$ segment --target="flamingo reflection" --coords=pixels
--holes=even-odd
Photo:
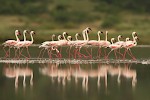
[[[23,77],[23,85],[25,88],[26,84],[26,77],[30,77],[30,84],[32,87],[33,83],[33,70],[31,68],[27,67],[23,68],[25,67],[21,67],[15,66],[13,67],[4,67],[4,68],[3,72],[6,77],[9,78],[15,78],[15,88],[19,87],[18,86],[18,79],[19,77]]]

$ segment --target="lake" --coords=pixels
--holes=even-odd
[[[150,99],[149,91],[150,87],[150,72],[149,53],[150,47],[140,47],[140,46],[132,49],[134,55],[136,56],[137,60],[135,61],[130,60],[131,58],[127,55],[128,60],[123,61],[122,59],[118,61],[114,58],[113,53],[109,56],[111,60],[106,60],[108,61],[102,59],[96,60],[94,58],[90,59],[85,59],[79,58],[76,60],[72,58],[69,60],[66,55],[67,55],[62,49],[64,59],[58,59],[52,58],[50,60],[45,52],[44,58],[36,60],[40,49],[37,49],[37,47],[33,47],[29,48],[31,55],[34,58],[28,61],[24,60],[18,62],[18,59],[9,59],[3,60],[4,53],[2,49],[0,52],[1,61],[0,66],[0,100],[59,100],[96,100],[100,99],[105,100],[148,100]],[[12,50],[11,55],[14,55],[14,52]],[[93,52],[93,56],[97,54]]]

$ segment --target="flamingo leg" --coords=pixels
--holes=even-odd
[[[111,50],[105,58],[105,59],[109,59],[108,58],[110,54],[113,50],[112,48]]]
[[[104,47],[104,57],[106,60],[108,56],[106,54],[106,49]]]
[[[43,47],[40,51],[40,52],[38,57],[39,59],[41,54],[44,49]]]
[[[97,55],[97,59],[100,59],[100,55],[101,51],[100,47],[98,47]]]
[[[42,59],[45,53],[46,49],[45,48],[42,55]]]
[[[133,60],[136,60],[136,58],[135,58],[129,48],[127,52],[128,53],[130,57],[132,57]]]
[[[9,54],[9,55],[8,55],[10,59],[10,48],[10,46],[8,50]]]
[[[4,59],[5,57],[6,59],[9,55],[8,51],[5,50],[5,47],[3,47],[3,49],[5,53]]]
[[[114,53],[117,60],[117,58],[116,49],[115,51],[114,49]]]
[[[47,48],[47,52],[50,59],[52,58],[51,55],[51,51],[53,50],[48,50]]]
[[[66,51],[66,55],[68,52],[68,59],[69,57],[69,48],[71,47],[67,47]]]
[[[125,49],[123,56],[123,58],[124,60],[127,52],[127,49]]]
[[[28,47],[26,47],[27,51],[28,57],[31,58],[31,56],[29,52]]]
[[[19,54],[18,58],[19,60],[20,56],[22,56],[26,58],[27,59],[29,58],[27,57],[26,56],[22,54],[23,48],[20,52],[20,48],[19,47]]]
[[[122,55],[119,51],[116,50],[117,53],[120,54],[123,58],[123,53]],[[120,55],[119,58],[120,60]],[[119,48],[119,50],[120,50],[120,49]]]

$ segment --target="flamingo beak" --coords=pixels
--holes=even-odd
[[[87,32],[88,33],[89,33],[88,29]]]
[[[22,32],[18,31],[18,35],[21,35],[21,33]]]
[[[81,34],[77,34],[80,36],[81,38]]]
[[[27,31],[25,32],[29,34],[29,31]]]
[[[140,40],[137,36],[137,40],[140,41]]]
[[[68,33],[66,32],[67,37],[68,35]]]
[[[90,29],[89,27],[88,29],[92,31],[91,27]]]
[[[137,36],[137,33],[135,33],[135,36]]]
[[[103,34],[102,30],[101,33]]]

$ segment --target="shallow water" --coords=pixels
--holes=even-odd
[[[77,61],[74,63],[63,63],[67,59],[55,59],[53,63],[52,60],[45,62],[45,58],[39,60],[39,59],[35,62],[29,62],[35,60],[39,51],[36,47],[32,47],[34,48],[30,48],[30,52],[33,51],[31,56],[35,59],[27,61],[30,63],[20,61],[20,63],[13,62],[9,62],[10,59],[4,61],[8,61],[7,63],[1,60],[0,67],[0,100],[58,100],[96,100],[100,99],[105,100],[148,100],[150,99],[149,91],[150,87],[150,80],[149,75],[150,77],[149,53],[150,47],[142,47],[133,48],[133,53],[137,58],[140,63],[134,61],[130,61],[130,56],[126,62],[113,60],[113,55],[109,56],[112,60],[106,61],[101,59],[97,60],[93,60],[79,59],[78,60],[71,59],[71,61]],[[0,55],[0,57],[3,57],[2,49]],[[46,59],[49,57],[45,54]],[[142,63],[143,60],[146,63]],[[38,63],[41,61],[43,63]],[[33,79],[31,78],[33,74]],[[89,61],[93,61],[92,63]],[[22,60],[26,61],[25,59]],[[85,62],[80,61],[86,61]],[[68,57],[67,60],[68,62]],[[17,78],[18,75],[18,80]]]

